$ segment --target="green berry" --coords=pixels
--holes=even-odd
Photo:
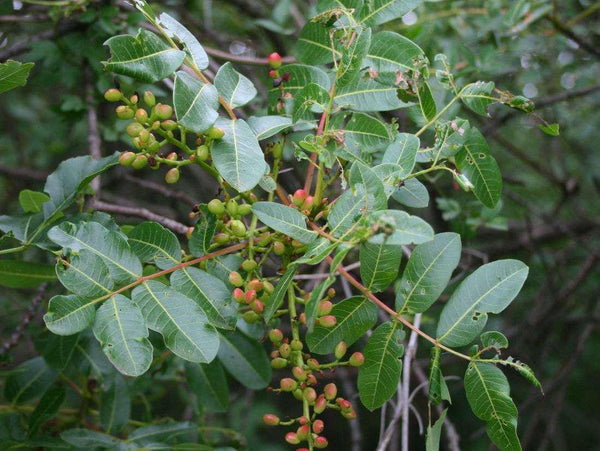
[[[236,216],[238,213],[238,206],[237,202],[233,199],[229,199],[231,200],[227,201],[226,206],[227,211],[230,216]]]
[[[225,133],[223,129],[216,127],[212,126],[206,133],[206,134],[209,138],[217,140],[217,139],[222,139]]]
[[[221,216],[225,213],[225,207],[223,203],[218,199],[214,199],[209,202],[207,206],[209,211],[216,216],[220,217]]]
[[[140,124],[136,122],[132,122],[127,126],[126,131],[129,136],[133,138],[139,136],[141,131],[145,128]]]
[[[279,424],[280,420],[276,415],[272,414],[266,414],[263,416],[263,420],[265,424],[271,426],[275,426]]]
[[[159,103],[155,107],[155,112],[158,119],[162,121],[170,119],[173,113],[173,110],[171,106]]]
[[[137,155],[131,165],[134,169],[141,169],[145,167],[147,165],[148,161],[147,157],[144,155]]]
[[[278,241],[276,241],[273,245],[273,253],[274,251],[275,255],[280,256],[284,254],[285,250],[285,246],[282,242]]]
[[[150,91],[145,91],[143,97],[144,101],[148,107],[152,107],[155,106],[156,102],[156,100],[154,94]]]
[[[117,89],[113,88],[108,90],[107,90],[104,95],[105,99],[110,102],[116,102],[122,99],[123,95],[121,91]]]
[[[236,287],[241,287],[244,283],[244,281],[241,275],[236,271],[234,271],[229,274],[228,279],[231,284]]]
[[[291,341],[291,346],[292,350],[297,351],[301,351],[303,348],[303,343],[299,340],[295,339]]]
[[[343,358],[347,351],[347,346],[345,342],[341,340],[336,346],[334,352],[335,358],[338,360],[342,358]]]
[[[280,382],[280,386],[283,391],[290,392],[296,389],[297,387],[297,383],[294,379],[288,378],[282,378]]]
[[[230,228],[233,234],[237,237],[243,237],[245,236],[247,231],[246,227],[242,221],[238,220],[232,220],[230,223]],[[250,271],[256,266],[256,264],[250,269],[245,269],[243,270]],[[255,263],[253,260],[251,262]]]
[[[124,166],[129,166],[133,163],[136,158],[136,154],[132,152],[125,152],[120,155],[119,159],[119,163]]]
[[[349,360],[349,364],[354,367],[359,367],[363,365],[365,361],[365,359],[364,355],[360,352],[356,352],[351,355]]]
[[[246,323],[251,324],[255,323],[260,319],[259,315],[254,312],[254,311],[251,310],[246,312],[242,315],[242,317]]]
[[[205,161],[208,159],[209,155],[209,150],[207,146],[205,145],[200,145],[196,150],[196,158],[200,161]]]
[[[145,124],[148,120],[148,114],[146,110],[142,108],[139,108],[135,113],[135,119],[138,123],[143,124]]]
[[[274,329],[270,330],[268,335],[271,342],[276,343],[280,343],[283,338],[283,334],[281,330],[279,329]]]
[[[129,107],[124,105],[119,105],[115,110],[118,118],[122,120],[128,120],[133,118],[135,114],[134,110],[133,109]]]
[[[257,265],[256,261],[252,260],[253,259],[248,259],[243,262],[241,266],[244,271],[249,272],[253,271],[256,267]]]
[[[178,182],[180,177],[180,172],[178,168],[172,168],[166,173],[165,178],[166,183],[170,184],[174,184]]]
[[[252,211],[252,206],[248,204],[243,204],[238,206],[238,215],[243,216],[245,216],[251,213]]]
[[[282,369],[286,367],[288,363],[286,359],[279,357],[277,358],[276,358],[271,361],[271,365],[273,369]]]
[[[291,352],[291,348],[289,344],[285,343],[280,346],[279,350],[282,357],[287,358],[290,356]]]

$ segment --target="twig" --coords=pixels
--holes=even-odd
[[[46,180],[48,173],[45,171],[28,168],[17,168],[2,166],[0,166],[0,174],[7,175],[14,178],[25,178],[40,181]]]
[[[94,91],[93,76],[89,67],[87,67],[85,72],[86,76],[86,100],[88,111],[88,137],[89,151],[91,158],[98,161],[101,157],[101,139],[98,126],[98,120],[94,97]],[[100,175],[92,179],[91,186],[94,192],[94,196],[98,196],[100,192]]]
[[[157,222],[170,229],[180,234],[184,234],[188,231],[189,227],[172,219],[159,215],[144,208],[138,208],[122,206],[108,203],[98,200],[93,200],[91,204],[92,208],[101,211],[128,216],[140,217],[141,218]]]
[[[129,182],[133,183],[139,186],[159,193],[165,197],[174,199],[179,200],[193,206],[197,203],[195,200],[184,192],[172,190],[166,187],[161,184],[148,180],[134,177],[129,174],[125,176],[125,180]]]
[[[241,64],[249,65],[262,66],[268,66],[268,58],[258,58],[248,57],[236,55],[226,52],[209,47],[203,46],[207,54],[216,58]],[[290,64],[296,62],[295,58],[290,56],[282,57],[282,64]]]

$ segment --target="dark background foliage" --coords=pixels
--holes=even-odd
[[[464,273],[486,261],[509,257],[520,259],[530,265],[530,276],[518,300],[498,320],[511,342],[511,353],[531,365],[544,387],[544,395],[515,374],[508,374],[520,413],[519,432],[525,449],[592,449],[598,446],[600,392],[597,388],[600,345],[600,264],[600,155],[598,151],[600,119],[600,8],[598,2],[578,0],[563,1],[429,1],[415,13],[384,26],[403,33],[423,47],[432,62],[437,53],[444,52],[458,75],[466,80],[493,80],[498,88],[532,97],[542,118],[560,124],[561,135],[553,139],[537,129],[538,119],[503,108],[491,109],[491,119],[484,121],[472,114],[467,117],[482,129],[503,172],[504,188],[501,206],[491,211],[454,187],[447,177],[433,180],[430,206],[426,214],[437,232],[456,231],[463,234],[464,257],[460,267]],[[104,41],[115,34],[134,30],[141,19],[126,2],[93,1],[63,2],[13,2],[0,2],[0,62],[10,58],[36,62],[27,86],[0,96],[0,202],[4,213],[18,212],[18,191],[27,188],[40,190],[47,174],[68,157],[101,151],[104,156],[127,147],[123,127],[100,94],[114,83],[99,62],[108,59]],[[257,86],[268,86],[267,69],[253,60],[275,50],[289,56],[311,2],[261,0],[163,1],[160,7],[178,17],[196,34],[218,65],[233,53]],[[188,224],[191,204],[213,198],[216,189],[200,172],[188,171],[174,190],[163,188],[163,173],[146,171],[142,177],[120,168],[103,175],[101,200],[104,209],[116,213],[122,223],[137,223],[148,211]],[[41,316],[46,301],[59,288],[50,284],[39,290],[0,290],[0,310],[5,370],[36,355],[45,337]],[[286,411],[276,398],[234,387],[234,399],[230,413],[209,416],[206,423],[228,427],[243,434],[252,449],[283,449],[279,435],[261,425],[264,411]],[[373,449],[378,437],[380,414],[360,410],[360,427],[351,427],[337,419],[329,433],[333,449]],[[485,449],[489,444],[482,425],[470,412],[460,384],[449,382],[454,402],[449,416],[459,436],[461,449]],[[153,416],[183,420],[192,413],[184,387],[169,379],[150,387]],[[428,361],[428,347],[420,346],[415,367],[417,384]],[[410,108],[397,113],[401,130],[416,131]],[[341,371],[334,375],[350,398],[354,377]],[[300,174],[289,172],[281,180],[289,189],[299,185]],[[427,419],[426,397],[416,396],[416,408]],[[453,360],[448,357],[446,374],[453,375]],[[267,105],[258,101],[251,108],[264,109]],[[418,422],[413,421],[413,435],[418,433]]]

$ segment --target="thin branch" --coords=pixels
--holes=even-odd
[[[268,66],[268,58],[256,58],[236,55],[216,49],[211,47],[203,46],[207,54],[216,58],[237,63],[246,65],[261,66]],[[282,64],[288,64],[295,63],[296,61],[294,57],[286,56],[282,58]]]
[[[167,198],[179,200],[193,206],[197,203],[194,199],[184,192],[172,190],[168,188],[161,184],[148,180],[135,177],[128,174],[125,176],[125,180],[135,184],[146,189],[154,191],[162,195]]]
[[[46,171],[28,168],[17,168],[2,166],[0,166],[0,174],[6,175],[12,178],[23,178],[30,179],[38,181],[42,181],[46,180],[47,176],[50,175]]]
[[[88,111],[88,137],[89,153],[93,160],[97,160],[101,159],[101,139],[98,126],[98,120],[94,96],[94,91],[93,76],[90,68],[88,67],[85,72],[86,74],[86,100]],[[100,176],[97,176],[92,180],[91,185],[95,196],[98,196],[100,192]]]
[[[589,43],[582,38],[576,34],[569,28],[560,22],[557,18],[553,16],[546,17],[552,24],[556,30],[576,43],[584,50],[593,55],[600,58],[600,49]]]
[[[410,336],[408,345],[405,353],[403,365],[402,397],[403,401],[402,408],[402,451],[408,451],[409,441],[409,412],[408,412],[410,404],[409,400],[410,390],[411,362],[416,353],[418,344],[418,334],[413,330]],[[422,315],[416,313],[413,324],[417,330],[420,326]]]

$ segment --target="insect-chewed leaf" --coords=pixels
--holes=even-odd
[[[372,292],[383,291],[395,280],[398,274],[402,253],[401,247],[382,244],[374,244],[367,242],[363,242],[360,247],[359,259],[361,264],[360,271],[362,283]]]
[[[209,64],[209,59],[204,49],[193,34],[185,27],[171,16],[166,13],[162,13],[159,17],[159,20],[163,27],[170,37],[175,38],[184,45],[186,51],[198,68],[202,70],[206,69]]]
[[[359,161],[355,161],[352,165],[349,172],[348,181],[350,182],[351,188],[355,189],[359,185],[366,189],[368,197],[373,199],[373,203],[367,206],[367,210],[382,210],[387,208],[387,197],[385,194],[383,183],[374,171],[368,166]]]
[[[430,400],[434,405],[438,405],[442,400],[451,401],[450,394],[445,380],[442,373],[440,365],[441,355],[441,349],[438,347],[431,347],[431,354],[429,378],[429,391],[428,396]]]
[[[361,22],[362,22],[368,25],[379,25],[401,17],[419,6],[423,3],[423,0],[374,0],[366,2],[359,15]]]
[[[381,232],[369,238],[369,242],[375,244],[397,245],[418,244],[432,240],[434,235],[432,227],[422,219],[416,216],[412,216],[403,211],[395,210],[384,210],[372,212],[369,216],[369,220],[374,224],[378,224],[379,228]]]
[[[252,205],[252,210],[259,220],[269,227],[301,242],[307,244],[313,241],[318,236],[316,232],[308,230],[306,224],[307,218],[299,211],[287,206],[273,202],[257,202]]]
[[[115,36],[107,40],[104,44],[110,47],[111,57],[105,64],[106,70],[125,75],[130,76],[149,83],[157,82],[171,75],[182,63],[185,57],[185,52],[173,48],[153,33],[141,28],[137,36],[127,35]]]
[[[374,198],[367,192],[362,184],[355,185],[355,194],[350,190],[345,191],[335,202],[332,207],[328,216],[328,221],[331,235],[338,237],[342,236],[350,230],[357,221],[357,217],[361,216],[372,209],[374,204]]]
[[[508,340],[505,335],[500,332],[496,331],[488,331],[481,334],[480,338],[482,344],[484,348],[489,347],[493,347],[499,349],[503,349],[508,348],[509,344]]]
[[[519,292],[527,277],[528,267],[520,261],[508,259],[493,262],[482,266],[464,280],[454,292],[442,312],[438,323],[437,334],[438,340],[448,346],[461,346],[469,344],[483,329],[487,321],[487,313],[500,313],[509,305]]]
[[[371,29],[358,27],[354,29],[354,34],[352,42],[349,47],[343,50],[337,73],[337,83],[338,87],[343,87],[350,83],[358,74],[362,66],[363,60],[366,55],[371,43]]]
[[[235,70],[229,61],[220,68],[215,77],[214,83],[219,93],[228,104],[233,108],[241,107],[249,102],[256,96],[257,92],[252,82],[246,77]]]
[[[491,96],[495,86],[493,82],[485,82],[480,81],[467,85],[462,91],[460,98],[466,106],[473,111],[483,116],[489,116],[487,109],[490,104],[497,101],[494,97]]]
[[[136,226],[128,235],[128,241],[132,249],[142,262],[154,262],[156,266],[162,269],[167,269],[177,265],[181,260],[181,247],[177,238],[172,232],[156,222],[145,222]]]
[[[215,86],[211,84],[205,84],[183,71],[178,71],[175,81],[173,95],[173,102],[176,114],[179,124],[192,131],[198,133],[202,133],[206,131],[214,124],[218,117],[217,111],[219,107],[219,94]]]
[[[320,113],[325,109],[330,97],[328,92],[316,83],[309,83],[294,96],[294,104],[293,121],[297,122],[303,119],[310,120],[313,118],[313,113]]]
[[[335,304],[331,312],[338,322],[332,327],[324,327],[320,325],[315,326],[313,333],[307,334],[306,341],[311,351],[317,354],[327,354],[332,352],[337,344],[341,341],[345,341],[349,347],[355,342],[368,330],[374,325],[377,319],[377,307],[369,300],[361,296],[348,298]]]
[[[426,82],[422,83],[417,92],[418,97],[421,110],[423,116],[426,121],[431,121],[435,118],[437,111],[436,103],[431,92],[430,85]]]
[[[364,351],[365,361],[364,365],[360,367],[357,381],[360,399],[365,407],[370,410],[380,407],[393,396],[396,391],[401,374],[402,366],[401,358],[405,349],[400,343],[402,335],[396,322],[387,322],[380,325],[372,334]]]
[[[258,390],[265,388],[271,382],[272,370],[268,358],[263,348],[256,340],[252,339],[239,331],[221,334],[221,341],[218,355],[219,359],[228,372],[237,380],[249,389]]]
[[[212,361],[216,355],[219,345],[219,337],[217,332],[209,322],[206,315],[198,304],[184,295],[157,281],[151,280],[141,284],[134,289],[132,295],[134,301],[140,308],[149,328],[162,334],[166,345],[175,354],[188,361],[206,363]]]
[[[226,284],[218,278],[206,272],[194,267],[187,267],[176,271],[172,274],[170,279],[171,287],[196,302],[203,310],[211,324],[218,328],[233,329],[237,320],[237,311],[233,302],[232,295]]]
[[[445,409],[433,425],[428,425],[427,429],[426,438],[426,451],[439,451],[440,447],[440,441],[443,424],[447,413],[447,409]]]
[[[315,83],[326,91],[329,91],[331,84],[329,77],[325,71],[313,66],[297,64],[292,64],[283,66],[278,70],[282,73],[289,73],[290,77],[289,81],[285,83],[285,91],[295,97],[298,92],[310,83]],[[269,105],[276,105],[278,100],[281,95],[280,87],[274,87],[269,90]]]
[[[366,57],[366,63],[371,69],[379,74],[384,73],[395,73],[398,71],[402,72],[415,69],[414,61],[425,54],[419,46],[409,39],[397,33],[389,31],[383,31],[374,34],[371,42],[371,46]]]
[[[405,269],[396,294],[396,311],[408,311],[418,313],[426,311],[441,294],[448,283],[453,272],[460,260],[461,250],[461,244],[460,235],[453,233],[442,233],[434,236],[433,240],[418,245],[413,251]]]
[[[215,126],[223,129],[225,133],[222,139],[217,140],[213,143],[212,156],[215,166],[221,176],[235,189],[240,192],[244,192],[253,188],[258,184],[265,172],[266,164],[263,153],[254,133],[247,123],[243,119],[229,120],[221,118],[216,122]]]
[[[492,364],[486,363],[470,362],[465,375],[465,392],[472,410],[476,416],[486,422],[488,437],[503,451],[520,451],[521,447],[517,434],[517,421],[518,411],[510,396],[510,386],[502,371]]]
[[[125,296],[118,294],[109,299],[98,309],[93,329],[94,335],[100,343],[103,351],[114,366],[122,373],[129,376],[139,376],[147,371],[152,361],[153,348],[148,338],[148,330],[140,309],[137,305]]]

